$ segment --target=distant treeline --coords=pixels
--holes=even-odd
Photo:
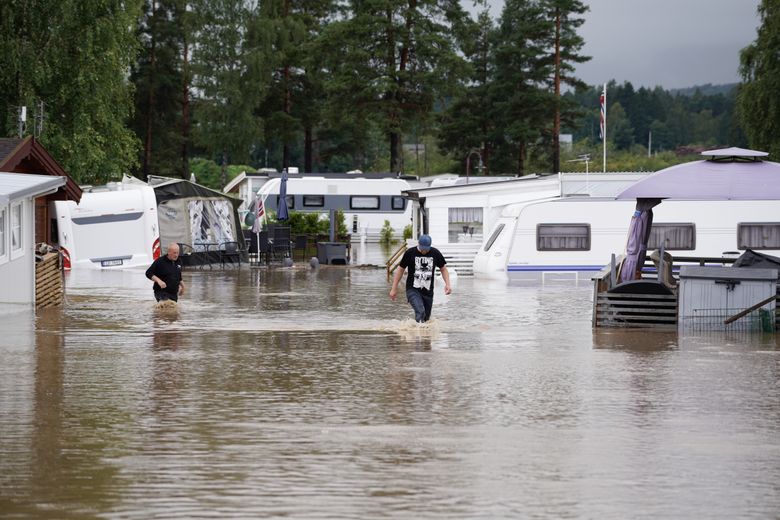
[[[747,142],[735,114],[737,85],[696,87],[671,91],[660,87],[635,89],[629,81],[618,85],[614,80],[607,83],[607,137],[617,150],[630,150],[634,145],[651,146],[651,151],[672,151],[685,147],[746,146]],[[582,110],[583,116],[569,130],[573,135],[575,141],[586,139],[592,142],[599,141],[599,98],[602,86],[579,89],[569,95]]]
[[[590,59],[580,53],[584,42],[577,33],[587,8],[581,0],[507,0],[499,18],[490,16],[486,0],[477,0],[482,12],[474,20],[462,9],[460,0],[261,0],[4,0],[0,10],[0,135],[17,136],[20,106],[28,107],[22,134],[34,134],[81,183],[100,183],[129,172],[143,178],[150,174],[186,177],[195,169],[214,186],[224,185],[235,165],[282,168],[295,165],[302,171],[386,170],[421,174],[448,171],[493,174],[561,170],[573,154],[598,147],[598,88],[585,85],[575,76],[576,65]],[[745,140],[734,119],[734,92],[684,94],[611,83],[608,89],[608,139],[617,152],[646,144],[651,131],[654,150],[673,150],[684,145],[742,144]],[[558,147],[559,133],[573,133],[577,142],[572,150]]]

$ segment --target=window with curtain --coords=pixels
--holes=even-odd
[[[695,250],[696,236],[695,224],[691,223],[653,223],[651,228],[650,235],[648,242],[648,250],[660,249],[663,243],[664,250]]]
[[[460,208],[449,208],[448,213],[449,226],[448,227],[448,238],[449,242],[482,242],[483,234],[483,208],[479,207],[462,207]]]
[[[586,251],[590,250],[590,242],[591,232],[589,224],[541,224],[537,225],[537,251]]]
[[[380,206],[379,196],[350,196],[350,209],[372,209],[377,210]]]
[[[324,195],[303,195],[303,207],[324,207]]]
[[[738,224],[737,237],[738,249],[780,249],[780,223],[742,223]]]
[[[6,213],[6,209],[2,208],[0,211],[0,260],[7,255],[7,233],[6,229],[7,223]]]
[[[11,251],[17,251],[22,249],[23,238],[22,234],[23,230],[22,225],[22,203],[19,203],[11,206]]]

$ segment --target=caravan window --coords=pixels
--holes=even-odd
[[[537,224],[537,251],[589,251],[591,232],[589,224],[569,224],[562,223],[558,224]]]
[[[294,196],[292,195],[287,195],[286,197],[286,201],[288,210],[294,209]],[[277,195],[277,208],[279,208],[281,204],[280,203],[280,197],[281,196]]]
[[[303,195],[303,207],[324,207],[324,195]]]
[[[392,206],[391,206],[393,210],[404,210],[405,208],[405,201],[404,197],[398,196],[393,196],[392,199]]]
[[[350,196],[350,209],[379,209],[380,205],[378,196]]]
[[[695,224],[691,223],[653,223],[651,229],[648,245],[648,250],[660,249],[663,243],[664,250],[695,250],[696,238]]]
[[[496,240],[506,225],[502,223],[495,230],[490,237],[485,246],[484,249],[485,252],[489,251],[493,244]]]
[[[780,223],[740,223],[738,226],[737,235],[738,249],[780,249]]]

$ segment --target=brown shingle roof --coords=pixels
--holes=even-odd
[[[78,185],[38,141],[31,137],[27,137],[23,139],[0,138],[0,171],[9,172],[62,176],[67,178],[65,186],[60,189],[65,198],[69,200],[80,201],[82,190]]]

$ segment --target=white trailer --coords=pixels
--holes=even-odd
[[[160,240],[157,211],[157,204],[153,187],[143,184],[114,183],[107,191],[85,191],[78,206],[74,201],[51,201],[52,237],[63,253],[65,269],[111,269],[146,266],[160,256]]]
[[[636,201],[610,198],[559,197],[507,206],[486,237],[474,261],[475,276],[523,281],[588,278],[608,263],[612,253],[623,253]],[[737,256],[748,248],[778,256],[780,200],[668,200],[652,209],[654,214],[648,251],[664,246],[671,254],[689,257],[706,257]]]
[[[287,206],[289,211],[328,214],[331,209],[344,211],[346,227],[353,236],[365,235],[368,241],[377,241],[385,221],[389,221],[396,237],[401,237],[406,226],[412,224],[411,207],[401,193],[411,188],[406,180],[394,178],[368,179],[364,178],[331,178],[315,176],[307,176],[302,178],[290,178],[287,182]],[[277,212],[279,204],[280,179],[271,179],[258,190],[258,194],[264,201],[265,208]]]

